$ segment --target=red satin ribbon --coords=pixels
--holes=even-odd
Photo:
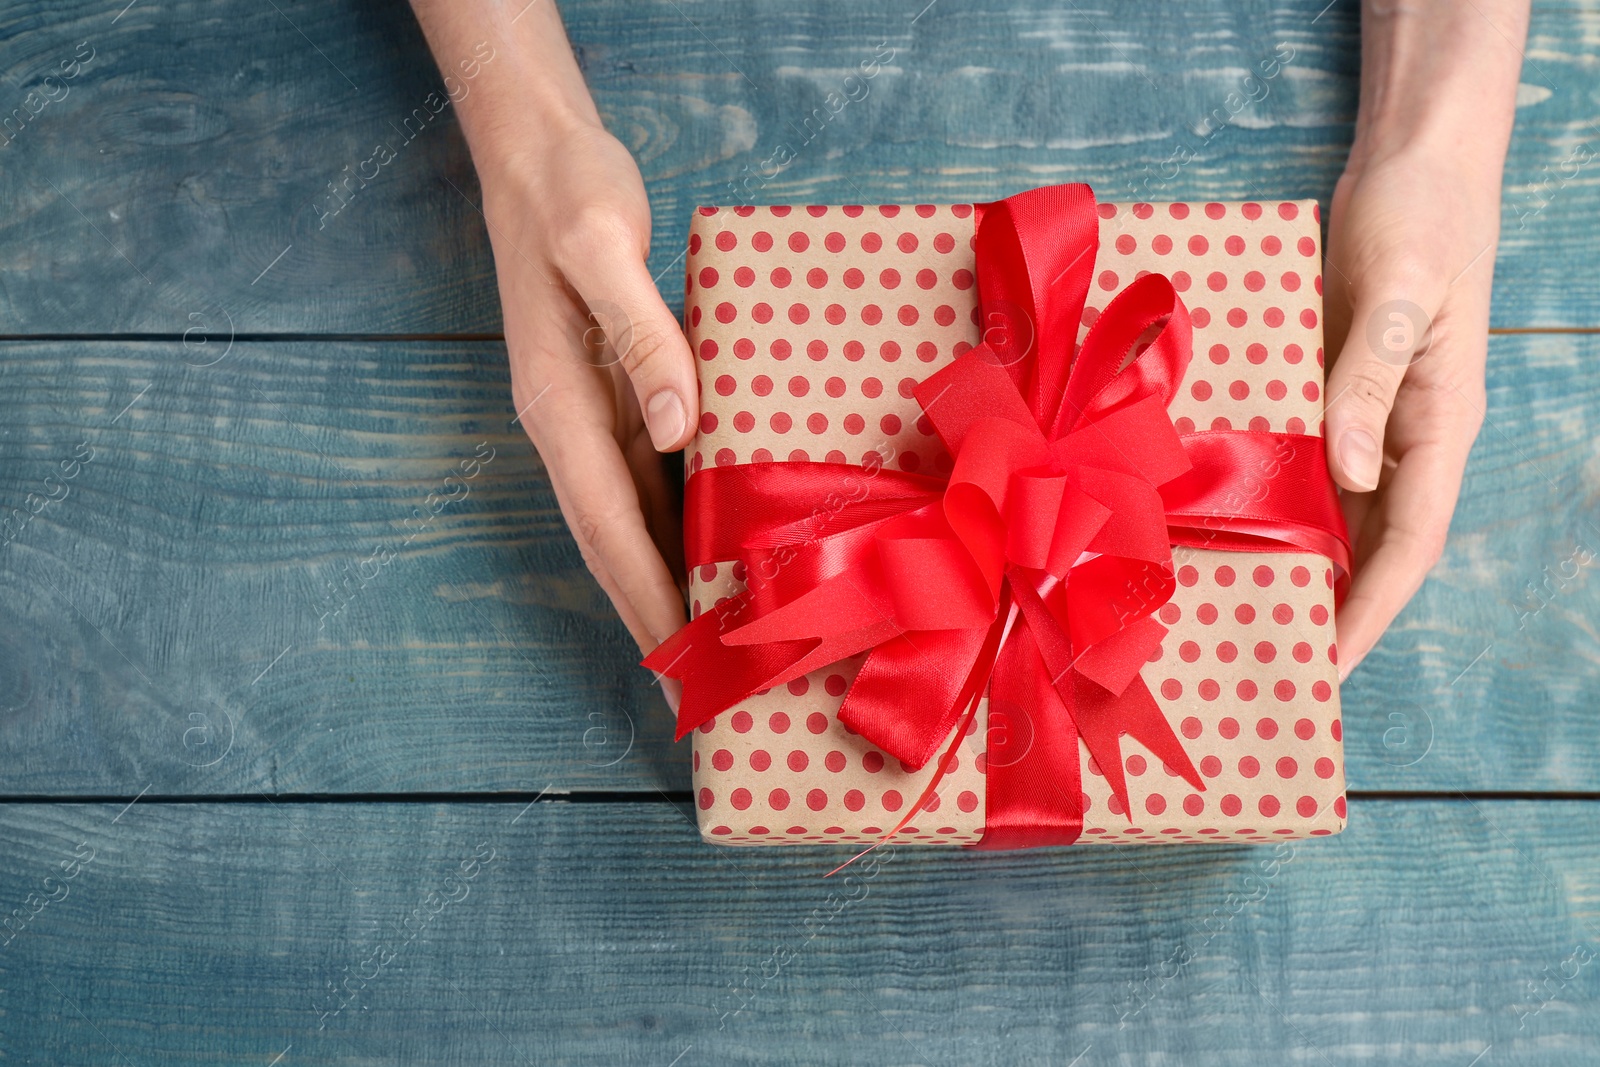
[[[984,340],[917,387],[914,395],[956,460],[947,480],[843,464],[765,463],[703,469],[688,481],[685,524],[687,564],[741,561],[748,589],[714,605],[652,652],[643,665],[684,682],[677,737],[752,695],[863,651],[868,654],[839,711],[842,722],[915,770],[944,750],[932,781],[890,835],[904,827],[932,796],[987,690],[990,702],[985,849],[1070,844],[1083,828],[1078,740],[1087,746],[1126,813],[1131,811],[1119,739],[1130,734],[1199,791],[1205,785],[1138,673],[1167,631],[1153,616],[1175,589],[1171,545],[1243,551],[1301,550],[1330,557],[1343,577],[1350,567],[1348,540],[1319,437],[1248,431],[1177,434],[1166,411],[1192,356],[1189,313],[1165,276],[1145,275],[1117,295],[1073,351],[1098,245],[1098,214],[1087,185],[1044,187],[980,207],[976,246]]]

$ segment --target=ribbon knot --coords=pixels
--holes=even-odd
[[[685,508],[689,564],[742,560],[749,588],[703,613],[648,656],[644,665],[684,681],[678,737],[755,693],[862,652],[868,652],[839,710],[839,721],[916,770],[950,740],[932,779],[890,837],[932,798],[986,692],[992,717],[1011,724],[1003,738],[989,738],[985,848],[1070,843],[1081,831],[1080,739],[1109,783],[1122,813],[1133,811],[1123,772],[1120,737],[1130,735],[1197,790],[1206,786],[1138,673],[1168,631],[1154,616],[1176,588],[1171,546],[1318,551],[1348,569],[1347,540],[1318,437],[1233,431],[1179,436],[1167,412],[1192,356],[1190,316],[1168,278],[1145,274],[1116,296],[1075,347],[1098,244],[1098,217],[1092,193],[1082,185],[1041,188],[980,208],[976,247],[984,333],[979,343],[916,387],[914,396],[955,460],[948,480],[835,464],[768,463],[700,470],[689,480]],[[1255,465],[1263,492],[1242,493],[1240,472]]]

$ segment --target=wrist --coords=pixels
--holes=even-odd
[[[476,168],[486,184],[504,178],[526,177],[555,146],[584,132],[604,129],[553,2],[525,4],[514,16],[495,0],[411,0],[441,69],[449,74],[456,58],[470,53],[478,59],[474,83],[456,99],[457,113]]]
[[[1452,172],[1480,175],[1498,186],[1514,119],[1515,97],[1521,66],[1521,44],[1527,33],[1527,0],[1483,0],[1469,5],[1453,0],[1422,0],[1409,6],[1364,4],[1362,14],[1363,47],[1359,111],[1348,171],[1356,172],[1398,156],[1450,162]]]
[[[547,100],[510,114],[479,116],[464,129],[475,168],[485,189],[523,182],[559,157],[562,143],[604,132],[604,126],[592,103],[585,96],[581,101]],[[527,96],[512,96],[526,103]]]

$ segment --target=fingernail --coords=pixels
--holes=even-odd
[[[660,389],[648,399],[645,408],[646,423],[654,445],[659,450],[666,450],[675,446],[683,434],[686,424],[686,411],[683,403],[676,392],[669,388]]]
[[[681,701],[681,681],[669,678],[663,678],[661,684],[663,696],[673,715],[677,715]]]
[[[1346,475],[1362,490],[1373,490],[1378,484],[1381,460],[1375,439],[1367,430],[1359,428],[1353,428],[1344,432],[1339,442],[1339,456]]]

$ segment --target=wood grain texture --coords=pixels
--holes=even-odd
[[[1583,803],[1358,802],[1344,836],[1278,847],[1061,850],[992,854],[901,848],[849,880],[820,878],[840,853],[820,849],[720,852],[699,844],[685,815],[664,804],[486,804],[133,805],[12,805],[0,810],[0,902],[29,914],[0,953],[0,1056],[39,1063],[203,1063],[428,1064],[1027,1064],[1397,1063],[1463,1067],[1490,1045],[1493,1064],[1586,1067],[1600,1057],[1596,929],[1600,916],[1600,830]]]
[[[59,799],[0,803],[0,1060],[23,1063],[496,1064],[899,1063],[1588,1065],[1600,1060],[1600,826],[1593,802],[1466,799],[1459,790],[1598,790],[1600,463],[1594,443],[1596,336],[1495,337],[1487,422],[1472,459],[1446,560],[1343,693],[1350,786],[1456,795],[1353,802],[1345,835],[1291,846],[975,853],[897,849],[828,883],[835,849],[716,850],[660,791],[688,788],[688,757],[621,627],[572,548],[542,468],[512,423],[503,346],[492,341],[251,336],[491,334],[500,329],[493,273],[469,158],[450,110],[416,120],[442,83],[404,5],[22,2],[0,12],[0,566],[0,796]],[[796,159],[753,188],[767,202],[975,200],[1050,181],[1089,180],[1109,195],[1201,199],[1328,196],[1352,132],[1357,40],[1355,0],[1123,5],[1007,0],[865,5],[571,0],[562,9],[606,120],[641,160],[656,213],[652,265],[675,306],[687,216],[790,144]],[[1600,327],[1594,254],[1595,166],[1570,163],[1595,142],[1596,0],[1537,5],[1507,183],[1493,322],[1500,327]],[[1296,53],[1265,95],[1212,137],[1205,117],[1284,43]],[[895,56],[837,116],[816,110],[881,43]],[[335,213],[328,191],[383,141],[396,157]],[[544,798],[368,803],[359,794],[507,790]],[[166,339],[26,340],[137,332]]]
[[[0,20],[0,118],[24,109],[1,152],[0,334],[220,331],[427,334],[499,330],[492,267],[469,158],[449,108],[408,131],[403,124],[442,85],[409,13],[389,4],[296,2],[221,10],[197,0],[116,10],[83,2],[13,5]],[[1120,199],[1329,198],[1352,134],[1358,47],[1355,3],[1318,0],[1092,5],[1006,0],[936,5],[608,0],[563,5],[573,41],[606,120],[640,159],[655,210],[652,265],[671,304],[681,301],[676,268],[692,206],[749,196],[754,202],[953,201],[995,198],[1034,184],[1083,180]],[[1600,199],[1593,160],[1596,1],[1537,4],[1506,187],[1494,312],[1497,327],[1600,326],[1600,288],[1589,238]],[[359,168],[381,142],[396,155],[335,214],[328,188]],[[94,57],[70,83],[44,82],[85,43]],[[1210,118],[1239,90],[1265,95],[1222,124]],[[1286,48],[1293,57],[1257,90],[1243,79]],[[893,50],[874,79],[845,85],[846,76]],[[849,91],[860,98],[830,112],[828,93]],[[781,169],[770,162],[782,144],[795,154]]]
[[[498,343],[239,343],[211,367],[219,350],[173,342],[11,343],[0,366],[0,506],[22,510],[61,490],[0,549],[0,795],[96,795],[330,792],[688,789],[688,752],[670,743],[670,722],[626,636],[576,554],[532,450],[511,428],[503,349]],[[1495,337],[1490,364],[1489,418],[1474,451],[1445,561],[1343,693],[1348,776],[1352,789],[1593,791],[1600,787],[1600,742],[1591,711],[1600,697],[1600,590],[1593,563],[1568,562],[1579,545],[1600,554],[1600,465],[1594,443],[1596,336]],[[495,453],[460,489],[445,481],[483,447]],[[427,523],[415,517],[432,495],[465,494]],[[60,469],[85,444],[94,456],[66,481]]]
[[[8,76],[0,117],[47,88],[62,98],[41,108],[1,149],[0,194],[7,206],[0,332],[92,332],[457,330],[495,320],[497,304],[469,157],[449,110],[407,130],[403,124],[442,85],[409,9],[381,4],[134,5],[127,11],[87,3],[12,6],[0,22],[0,68]],[[330,188],[367,160],[382,140],[397,156],[342,211],[324,220]],[[73,60],[81,43],[93,54],[76,78],[60,83],[60,62]]]
[[[687,783],[686,752],[667,768],[646,765],[668,756],[671,722],[628,638],[573,547],[541,467],[511,416],[503,347],[496,343],[392,345],[240,343],[212,367],[184,363],[201,355],[177,342],[11,345],[1,366],[0,500],[18,512],[0,559],[0,670],[5,793],[163,792],[366,791],[644,786],[663,777]],[[84,445],[93,453],[69,479],[60,468]]]
[[[1584,738],[1594,732],[1594,709],[1600,696],[1600,580],[1600,467],[1593,423],[1600,399],[1591,369],[1600,348],[1600,337],[1536,336],[1492,337],[1486,418],[1469,461],[1445,554],[1419,593],[1343,687],[1347,764],[1359,789],[1475,788],[1595,791],[1600,785],[1600,767]]]

